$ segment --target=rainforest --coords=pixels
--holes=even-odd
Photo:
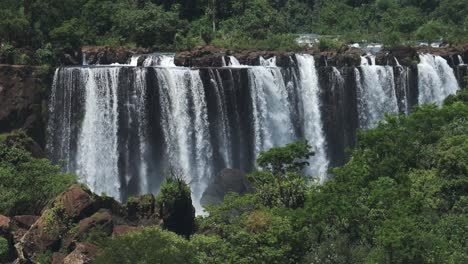
[[[337,264],[358,263],[468,263],[468,49],[468,2],[464,0],[225,0],[0,0],[0,263],[11,264],[157,263],[232,264],[269,263]]]

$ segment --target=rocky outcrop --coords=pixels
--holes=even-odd
[[[293,61],[291,61],[291,56],[295,53],[291,52],[279,51],[257,50],[251,49],[253,50],[244,49],[246,50],[233,50],[211,46],[198,46],[189,51],[185,51],[177,53],[175,59],[175,64],[179,66],[192,67],[221,67],[230,64],[230,56],[234,56],[241,64],[248,65],[260,65],[260,57],[267,59],[272,57],[276,57],[276,62],[277,66],[284,67],[290,66]]]
[[[294,66],[294,52],[280,51],[250,50],[233,50],[208,46],[200,46],[188,51],[181,52],[176,54],[175,62],[177,66],[196,67],[221,67],[225,62],[228,66],[230,61],[229,56],[234,56],[241,64],[248,65],[260,65],[260,57],[267,59],[275,56],[277,65],[281,67],[289,67]],[[459,63],[458,55],[461,55],[464,61],[468,61],[468,45],[461,47],[455,47],[449,46],[441,48],[423,47],[409,47],[405,46],[385,49],[376,54],[376,63],[379,65],[389,65],[394,66],[398,63],[405,66],[410,66],[419,63],[418,53],[428,53],[441,56],[447,60],[451,66],[458,65]],[[295,53],[306,53],[314,55],[317,67],[325,67],[329,66],[340,67],[358,67],[361,63],[361,56],[366,55],[366,51],[360,48],[348,47],[344,47],[334,50],[320,51],[316,49],[306,49]]]
[[[63,259],[63,264],[87,264],[92,263],[92,261],[95,257],[99,255],[100,251],[101,250],[97,247],[89,243],[80,243],[73,252],[71,252],[68,256]]]
[[[126,64],[132,55],[148,53],[151,51],[143,48],[128,48],[120,47],[116,48],[104,46],[91,46],[89,47],[83,47],[81,51],[83,55],[83,59],[85,59],[84,63],[91,65],[97,65],[95,64],[103,65],[107,65],[115,63]],[[83,62],[79,61],[78,63],[73,63],[70,65],[81,65]]]
[[[18,65],[0,65],[0,133],[6,133],[16,129],[23,129],[36,141],[41,145],[45,145],[45,124],[47,108],[47,92],[51,83],[51,79],[48,70],[38,67]]]
[[[253,188],[246,178],[245,174],[243,171],[235,169],[224,169],[214,179],[208,186],[202,197],[201,203],[204,205],[217,204],[223,201],[226,194],[230,192],[234,192],[242,195],[253,192]]]
[[[98,242],[114,235],[119,235],[140,230],[147,225],[157,225],[162,221],[158,218],[154,196],[135,197],[132,206],[132,218],[128,213],[128,205],[123,206],[111,198],[98,196],[79,185],[73,185],[69,189],[59,196],[55,200],[49,208],[45,209],[40,217],[32,216],[16,216],[12,218],[0,216],[0,236],[8,238],[11,243],[15,242],[16,254],[18,256],[17,263],[28,263],[34,260],[38,255],[47,251],[54,253],[51,262],[56,263],[89,263],[99,253]]]

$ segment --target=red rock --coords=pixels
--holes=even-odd
[[[80,243],[73,252],[72,252],[67,256],[63,259],[63,264],[87,264],[92,262],[92,260],[100,254],[100,249],[97,247],[91,244],[87,243]]]
[[[0,233],[6,233],[10,231],[12,227],[12,222],[10,218],[2,215],[0,215]]]
[[[95,212],[97,208],[97,204],[95,199],[93,198],[91,194],[84,190],[81,186],[76,184],[72,186],[65,192],[59,197],[57,199],[54,204],[56,206],[63,206],[65,212],[69,217],[74,218],[81,218],[91,214]]]
[[[52,264],[63,264],[64,262],[64,260],[66,256],[62,254],[58,253],[53,253],[52,260]]]
[[[114,236],[120,236],[128,233],[141,231],[145,228],[138,226],[133,226],[121,225],[117,225],[119,226],[114,226],[113,233]]]
[[[20,228],[29,229],[39,218],[39,216],[29,215],[19,215],[21,216],[16,216],[13,218]]]

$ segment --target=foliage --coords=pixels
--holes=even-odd
[[[256,193],[262,203],[266,206],[283,206],[291,208],[296,208],[302,206],[305,198],[306,178],[300,173],[308,164],[307,160],[314,154],[311,150],[311,146],[305,140],[300,142],[289,144],[283,147],[277,147],[261,153],[260,154],[257,162],[261,169],[255,171],[248,175],[248,180],[253,184],[256,189]]]
[[[441,38],[452,43],[462,43],[468,41],[468,3],[464,0],[422,1],[408,0],[397,1],[391,0],[368,0],[364,1],[346,0],[290,0],[286,1],[248,0],[202,0],[192,1],[172,0],[168,1],[156,0],[140,0],[136,1],[120,0],[39,0],[17,1],[6,0],[0,2],[0,43],[12,45],[15,49],[24,49],[30,52],[22,52],[22,61],[28,54],[29,60],[39,64],[44,63],[38,50],[51,43],[55,55],[69,53],[83,45],[138,46],[159,50],[181,50],[191,48],[197,45],[211,44],[228,48],[250,48],[292,50],[298,49],[294,34],[315,33],[326,35],[340,35],[342,40],[354,40],[383,42],[388,46],[393,46],[409,40],[435,41]],[[323,50],[341,46],[326,40],[320,47]]]
[[[163,227],[186,237],[190,236],[194,230],[195,212],[192,205],[191,192],[190,188],[186,182],[184,174],[179,170],[172,170],[166,180],[161,186],[160,191],[156,199],[156,206],[159,210],[159,214],[163,221],[164,222]]]
[[[19,131],[9,134],[4,134],[0,136],[0,201],[0,214],[10,215],[27,214],[39,214],[44,206],[52,199],[62,192],[76,180],[74,176],[60,173],[58,166],[52,165],[50,161],[43,159],[33,158],[27,147],[33,144],[32,140],[26,136],[23,132]]]
[[[109,242],[102,255],[96,259],[94,263],[98,264],[113,263],[159,263],[163,264],[182,263],[197,263],[195,259],[195,252],[193,246],[186,240],[171,232],[162,230],[156,226],[151,228],[147,228],[140,232],[135,232],[123,235],[115,238]]]
[[[441,108],[434,105],[418,106],[410,116],[389,116],[377,128],[360,132],[357,145],[348,164],[333,170],[334,177],[320,186],[312,185],[306,188],[304,206],[292,210],[280,204],[265,203],[262,192],[274,193],[277,189],[257,188],[256,193],[241,197],[236,194],[228,194],[222,204],[207,207],[210,216],[199,219],[199,233],[193,237],[191,242],[198,251],[197,259],[202,263],[466,263],[468,259],[466,238],[468,234],[468,165],[468,103],[467,90],[462,90],[455,96],[450,96]],[[276,148],[261,156],[258,163],[268,172],[287,170],[294,161],[291,157],[305,153],[304,148],[294,148],[290,147]],[[271,177],[270,181],[274,187],[275,180]]]
[[[9,249],[9,244],[8,240],[2,237],[0,237],[0,259],[6,255],[8,253]]]
[[[318,46],[319,50],[323,51],[337,49],[343,46],[343,45],[344,44],[339,41],[338,40],[325,37],[321,37],[319,40],[319,42]]]

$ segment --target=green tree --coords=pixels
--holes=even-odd
[[[163,221],[163,227],[180,235],[188,237],[195,231],[195,210],[192,205],[191,192],[190,188],[184,179],[185,177],[181,171],[177,170],[172,170],[170,174],[162,184],[160,191],[156,199],[156,205],[159,210],[159,214]]]
[[[76,181],[75,176],[60,173],[59,167],[51,164],[50,160],[33,158],[25,146],[31,145],[32,140],[26,136],[23,132],[16,132],[11,134],[5,134],[0,136],[0,201],[0,214],[8,215],[31,214],[38,215],[41,211],[50,201]]]
[[[255,171],[248,175],[248,178],[252,183],[256,189],[256,193],[265,206],[283,206],[291,208],[302,207],[305,197],[305,192],[307,183],[307,179],[301,172],[308,164],[307,160],[314,154],[311,150],[311,147],[306,140],[300,142],[289,144],[283,147],[276,147],[264,152],[260,153],[257,163],[261,169]]]
[[[156,226],[151,228],[147,228],[140,232],[129,233],[112,239],[104,249],[103,254],[96,259],[93,263],[100,264],[126,263],[130,264],[132,263],[151,264],[156,263],[165,264],[182,263],[193,264],[197,263],[194,249],[187,240],[171,232],[162,230]]]

